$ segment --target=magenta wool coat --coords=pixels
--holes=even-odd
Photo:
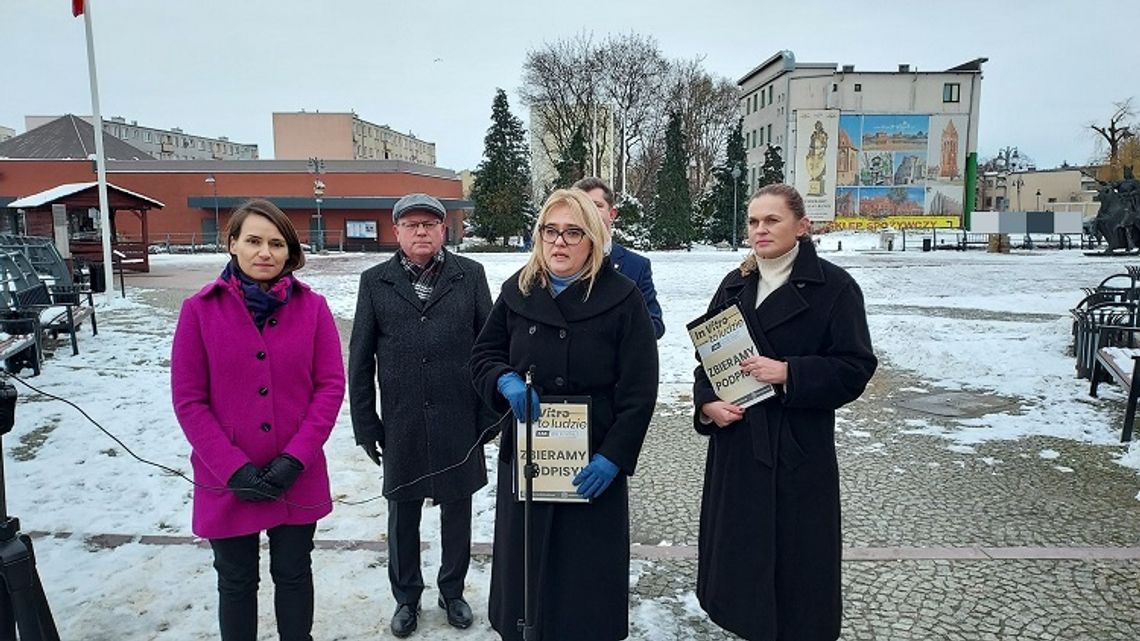
[[[184,301],[174,336],[171,363],[171,387],[175,414],[192,448],[191,461],[195,479],[192,532],[203,538],[226,538],[250,534],[283,524],[310,524],[331,512],[329,481],[323,447],[337,419],[346,388],[339,334],[325,299],[296,281],[289,301],[268,319],[263,331],[259,332],[238,291],[219,279]],[[282,452],[292,455],[305,466],[296,483],[283,494],[283,501],[244,503],[224,487],[235,471],[247,462],[262,467]]]

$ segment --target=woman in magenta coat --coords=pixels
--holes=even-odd
[[[278,633],[282,641],[309,641],[313,618],[313,584],[310,559],[317,520],[331,512],[331,497],[323,446],[331,432],[343,400],[345,381],[339,336],[326,300],[291,275],[305,263],[296,231],[284,213],[267,200],[252,200],[234,211],[226,233],[231,258],[220,277],[184,302],[174,336],[171,366],[172,397],[176,416],[192,448],[191,460],[194,476],[193,533],[210,541],[218,577],[220,628],[223,641],[256,640],[259,532],[267,530]]]

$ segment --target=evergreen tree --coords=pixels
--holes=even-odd
[[[650,227],[654,248],[673,248],[688,247],[692,239],[692,206],[687,175],[688,158],[685,150],[679,113],[671,113],[665,135],[665,158],[656,178],[656,197],[653,203]]]
[[[784,162],[781,155],[781,147],[769,145],[765,151],[763,164],[760,170],[757,188],[761,188],[770,184],[778,184],[784,182]]]
[[[554,189],[569,188],[576,182],[586,176],[586,169],[589,153],[586,144],[583,129],[580,125],[571,138],[568,146],[561,155],[561,159],[556,165],[558,176],[553,186]]]
[[[492,243],[501,238],[505,246],[512,235],[524,233],[533,219],[534,212],[531,196],[529,157],[526,134],[522,121],[510,113],[505,90],[498,89],[492,105],[492,124],[485,137],[484,158],[475,171],[475,181],[470,194],[475,207],[471,218],[477,234]]]
[[[713,243],[730,242],[735,238],[738,242],[742,236],[740,229],[746,216],[746,206],[750,192],[746,170],[746,153],[743,140],[742,121],[738,120],[737,124],[730,130],[726,142],[725,162],[713,169],[714,184],[702,202],[703,206],[708,209],[709,223],[704,235],[706,240]],[[734,179],[732,171],[735,167],[737,174]],[[734,224],[737,232],[733,235]]]

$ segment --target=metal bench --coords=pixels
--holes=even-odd
[[[1097,397],[1097,390],[1099,383],[1110,378],[1118,384],[1127,395],[1127,401],[1120,442],[1130,442],[1132,435],[1138,398],[1140,398],[1140,348],[1107,346],[1099,348],[1096,353],[1094,369],[1090,377],[1090,396]]]

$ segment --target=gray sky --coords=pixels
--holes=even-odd
[[[889,70],[904,62],[923,70],[940,70],[981,56],[988,57],[982,86],[979,155],[985,158],[1004,145],[1016,145],[1042,168],[1090,160],[1094,147],[1085,125],[1110,113],[1113,102],[1140,95],[1140,66],[1134,38],[1120,35],[1124,24],[1135,35],[1138,16],[1134,0],[960,1],[940,3],[890,0],[866,3],[736,0],[629,2],[585,0],[571,3],[484,1],[274,0],[91,0],[103,118],[120,115],[143,124],[258,144],[263,158],[272,157],[271,112],[296,110],[355,111],[363,118],[437,143],[438,165],[453,169],[473,168],[480,160],[495,87],[507,89],[513,113],[526,119],[516,96],[525,52],[544,42],[591,30],[596,36],[632,30],[655,37],[666,57],[704,57],[707,70],[735,80],[779,49],[792,49],[799,62],[835,62],[866,70]],[[83,19],[71,17],[68,0],[0,0],[0,124],[23,132],[24,114],[91,113]]]

